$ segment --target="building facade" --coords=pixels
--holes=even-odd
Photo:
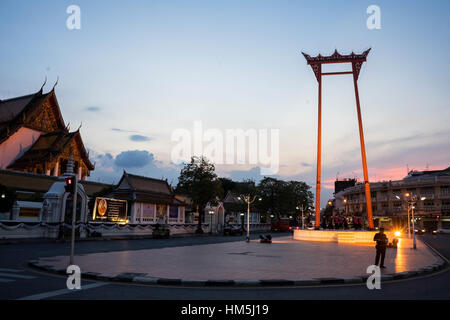
[[[239,199],[239,196],[229,191],[225,197],[223,201],[224,206],[226,211],[224,223],[227,224],[239,224],[246,225],[248,216],[247,211],[247,203],[243,199]],[[250,224],[261,224],[261,214],[254,211],[255,207],[252,204],[250,207]]]
[[[405,195],[417,196],[417,201],[414,207],[414,213],[419,227],[426,229],[450,228],[450,167],[444,170],[422,171],[411,171],[403,180],[376,182],[370,184],[372,204],[376,224],[391,225],[406,224],[408,213],[408,208]],[[348,188],[343,191],[339,192],[339,197],[343,199],[340,203],[341,208],[336,207],[335,210],[341,210],[347,215],[364,215],[366,210],[366,203],[363,184],[359,183],[352,187]]]
[[[94,165],[90,162],[88,153],[85,148],[79,130],[70,133],[63,119],[54,89],[44,94],[41,90],[32,94],[0,101],[0,169],[5,169],[56,176],[62,176],[66,170],[67,164],[72,154],[74,162],[74,172],[80,180],[85,180],[94,169]]]
[[[133,224],[181,224],[185,223],[185,210],[186,204],[178,199],[173,190],[166,180],[157,179],[141,176],[131,174],[124,171],[122,177],[112,193],[108,196],[112,198],[123,200],[127,200],[129,204],[128,209],[129,222]]]

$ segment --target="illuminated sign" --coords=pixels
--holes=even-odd
[[[95,201],[94,209],[93,214],[93,221],[116,222],[127,222],[127,201],[123,200],[113,199],[107,198],[97,197]]]

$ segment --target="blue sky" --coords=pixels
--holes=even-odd
[[[17,1],[1,0],[0,5],[0,100],[37,91],[47,75],[47,91],[60,76],[56,91],[65,120],[74,130],[82,123],[82,137],[97,167],[90,178],[107,182],[117,181],[124,167],[127,171],[175,181],[180,168],[170,162],[171,132],[178,128],[192,129],[194,121],[201,120],[206,127],[224,130],[228,128],[275,128],[280,130],[280,177],[284,179],[302,179],[314,186],[315,177],[317,114],[317,83],[300,52],[330,54],[336,49],[346,53],[373,48],[359,78],[359,84],[370,176],[372,180],[397,179],[406,174],[406,164],[411,169],[442,168],[450,165],[449,51],[450,26],[449,1],[314,1]],[[332,195],[331,185],[335,177],[362,177],[357,120],[351,76],[326,77],[323,84],[323,173],[326,198]],[[250,165],[221,165],[216,167],[220,175],[236,178],[260,178],[258,169]],[[66,8],[73,3],[81,7],[81,30],[66,29]],[[381,30],[368,30],[366,8],[373,3],[381,8]]]

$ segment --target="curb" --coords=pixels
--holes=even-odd
[[[349,284],[362,284],[367,280],[368,275],[356,277],[330,278],[296,279],[281,279],[259,280],[203,280],[175,279],[152,277],[145,274],[133,273],[123,273],[118,275],[104,274],[92,272],[82,272],[82,277],[87,279],[126,283],[131,283],[147,285],[182,286],[189,287],[267,287],[294,286],[298,287],[317,286],[327,286]],[[381,281],[393,281],[412,278],[429,274],[445,269],[448,263],[438,255],[434,255],[439,258],[440,262],[416,270],[390,274],[381,274]],[[66,270],[61,268],[45,265],[36,260],[28,261],[28,266],[44,271],[64,275],[66,275]]]

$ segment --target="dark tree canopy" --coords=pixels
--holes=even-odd
[[[258,194],[262,199],[257,205],[258,209],[262,212],[270,214],[276,217],[285,216],[290,216],[297,217],[301,212],[295,208],[303,206],[304,212],[308,212],[308,210],[312,205],[313,199],[313,195],[309,189],[311,188],[306,183],[297,181],[286,181],[275,179],[276,178],[265,177],[259,184],[257,188],[258,190]]]
[[[218,197],[223,198],[223,191],[221,183],[215,172],[215,166],[204,157],[192,157],[190,163],[185,164],[181,171],[176,189],[176,192],[186,195],[191,199],[194,210],[198,207],[199,217],[199,231],[201,228],[201,222],[204,212],[204,210],[208,202],[213,201]]]

